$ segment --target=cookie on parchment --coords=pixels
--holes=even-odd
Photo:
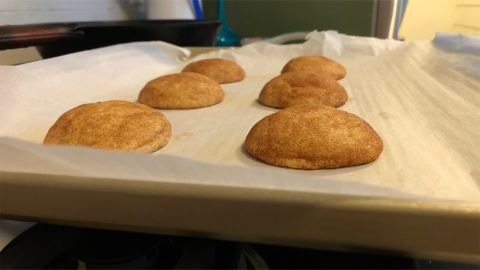
[[[315,105],[325,105],[335,107],[339,107],[347,102],[348,96],[343,86],[338,83],[337,80],[329,76],[308,72],[289,72],[278,76],[269,81],[263,88],[259,96],[259,101],[266,106],[277,108],[284,108],[300,104]]]
[[[318,55],[305,55],[307,56],[302,56],[291,59],[282,69],[281,73],[293,72],[297,71],[308,72],[313,72],[324,75],[329,75],[333,77],[338,80],[343,78],[346,74],[346,70],[344,66],[326,57]]]
[[[144,152],[153,152],[165,146],[168,142],[171,136],[171,127],[170,123],[162,113],[147,106],[131,102],[116,100],[100,102],[81,105],[66,112],[59,118],[49,130],[44,140],[44,144],[84,146],[105,149]]]
[[[229,60],[218,58],[213,58],[209,59],[206,59],[193,62],[187,65],[181,72],[192,72],[201,74],[209,77],[221,84],[226,83],[238,82],[244,79],[246,75],[245,72],[241,66],[234,62]]]
[[[252,127],[245,140],[245,148],[250,155],[268,164],[284,167],[300,169],[311,169],[336,168],[357,165],[372,162],[378,158],[383,149],[383,144],[382,140],[372,127],[365,121],[356,115],[328,106],[321,106],[298,105],[283,110],[265,117]]]
[[[219,84],[211,78],[200,74],[189,72],[184,72],[180,73],[162,76],[152,80],[146,84],[139,94],[138,102],[154,108],[165,109],[192,109],[205,107],[214,105],[222,101],[224,96],[224,92]]]

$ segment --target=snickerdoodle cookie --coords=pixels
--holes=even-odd
[[[59,118],[49,130],[44,140],[44,144],[68,145],[85,146],[97,148],[116,150],[147,152],[153,152],[165,146],[168,142],[171,136],[171,127],[170,123],[162,113],[145,105],[117,100],[100,102],[81,105],[66,112]]]
[[[248,153],[254,157],[268,164],[290,168],[305,169],[337,168],[362,164],[376,160],[384,148],[382,140],[372,127],[365,121],[356,115],[328,106],[297,105],[283,110],[265,117],[254,125],[246,137],[245,146]]]

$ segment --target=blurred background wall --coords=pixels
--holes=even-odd
[[[279,1],[239,0],[229,0],[225,2],[225,12],[231,27],[236,33],[242,37],[269,37],[289,32],[300,31],[325,30],[334,29],[340,32],[355,35],[369,36],[374,34],[375,4],[375,0],[332,0],[328,1],[302,0]],[[204,0],[203,3],[206,19],[212,19],[216,18],[217,6],[217,1],[211,0]]]
[[[436,31],[453,32],[480,35],[480,0],[225,0],[225,6],[227,18],[232,29],[241,37],[255,37],[266,38],[290,32],[334,29],[350,35],[385,37],[394,37],[409,41],[432,39]],[[189,0],[0,0],[0,25],[14,25],[35,23],[127,20],[187,18],[193,18],[193,13],[187,9]],[[33,59],[39,55],[33,48],[4,51],[0,51],[1,63],[10,63],[5,59],[11,55],[16,57],[31,54]],[[217,0],[202,0],[206,19],[217,19]],[[402,23],[391,24],[397,13],[397,8],[403,3],[406,7]]]
[[[399,32],[399,37],[409,41],[422,40],[429,40],[433,38],[436,31],[465,33],[466,34],[480,35],[480,0],[409,0],[404,19]]]
[[[433,38],[435,31],[457,32],[480,35],[480,0],[276,0],[226,0],[226,14],[232,29],[242,37],[269,37],[289,32],[335,29],[342,33],[365,36],[383,36],[378,34],[379,26],[385,25],[387,21],[382,23],[383,17],[390,18],[388,2],[395,6],[400,1],[408,3],[403,21],[401,25],[398,38],[408,40],[421,40]],[[189,0],[0,0],[0,25],[51,22],[105,21],[112,20],[135,20],[149,18],[173,18],[180,16],[189,17],[181,14],[180,9],[185,9]],[[206,19],[215,19],[217,12],[217,0],[202,0]],[[152,16],[146,11],[152,11],[155,5],[157,14]],[[169,2],[168,7],[163,9],[159,6],[164,6]],[[172,12],[172,17],[166,16]]]
[[[144,2],[141,0],[0,0],[0,25],[13,25],[34,23],[55,22],[101,21],[139,19],[143,18],[145,13],[144,8]]]
[[[226,14],[232,28],[242,37],[269,37],[288,32],[335,29],[344,33],[367,36],[373,34],[373,25],[375,18],[375,0],[285,0],[278,1],[266,0],[227,0],[225,5],[226,9]],[[69,0],[0,0],[0,25],[11,24],[11,25],[32,23],[125,20],[149,18],[148,8],[157,8],[158,17],[149,16],[156,19],[165,18],[174,18],[174,16],[168,17],[168,12],[176,13],[173,7],[185,9],[187,0]],[[216,19],[217,11],[217,0],[202,0],[206,19]],[[161,10],[162,5],[169,11]]]

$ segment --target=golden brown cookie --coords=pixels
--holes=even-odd
[[[281,73],[284,73],[298,71],[314,72],[319,74],[330,75],[337,79],[342,79],[346,74],[346,70],[344,66],[326,57],[317,55],[308,55],[306,56],[302,56],[291,59],[283,68]]]
[[[247,152],[254,157],[268,164],[290,168],[307,169],[336,168],[362,164],[376,160],[383,149],[383,142],[379,136],[368,123],[356,115],[328,106],[297,105],[283,110],[265,117],[253,126],[246,138],[245,145]]]
[[[62,115],[49,130],[44,140],[44,144],[70,145],[85,146],[104,149],[146,152],[153,152],[165,146],[168,142],[171,136],[171,127],[170,123],[162,113],[147,106],[131,102],[116,100],[100,102],[81,105],[66,112]]]
[[[225,83],[229,83],[236,82],[243,80],[246,76],[244,71],[241,66],[234,62],[229,60],[217,58],[211,58],[213,59],[208,59],[196,61],[189,64],[181,71],[183,72],[192,72],[202,74],[211,78],[221,84]]]
[[[189,72],[172,74],[159,77],[147,83],[141,91],[138,100],[141,103],[154,108],[167,109],[190,109],[210,106],[223,101],[224,93],[219,84],[211,78],[200,74]]]
[[[324,105],[338,107],[344,104],[348,98],[346,91],[336,80],[330,76],[322,75],[316,73],[300,72],[289,72],[278,76],[269,81],[263,88],[259,96],[259,101],[264,105],[276,108],[285,108],[300,104],[317,105]]]

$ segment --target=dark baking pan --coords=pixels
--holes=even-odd
[[[74,52],[127,42],[159,40],[181,46],[213,46],[220,25],[220,21],[194,20],[149,20],[147,21],[126,21],[104,22],[61,23],[45,24],[40,24],[13,26],[0,26],[0,50],[18,48],[32,46],[37,46],[42,57],[47,58]]]

